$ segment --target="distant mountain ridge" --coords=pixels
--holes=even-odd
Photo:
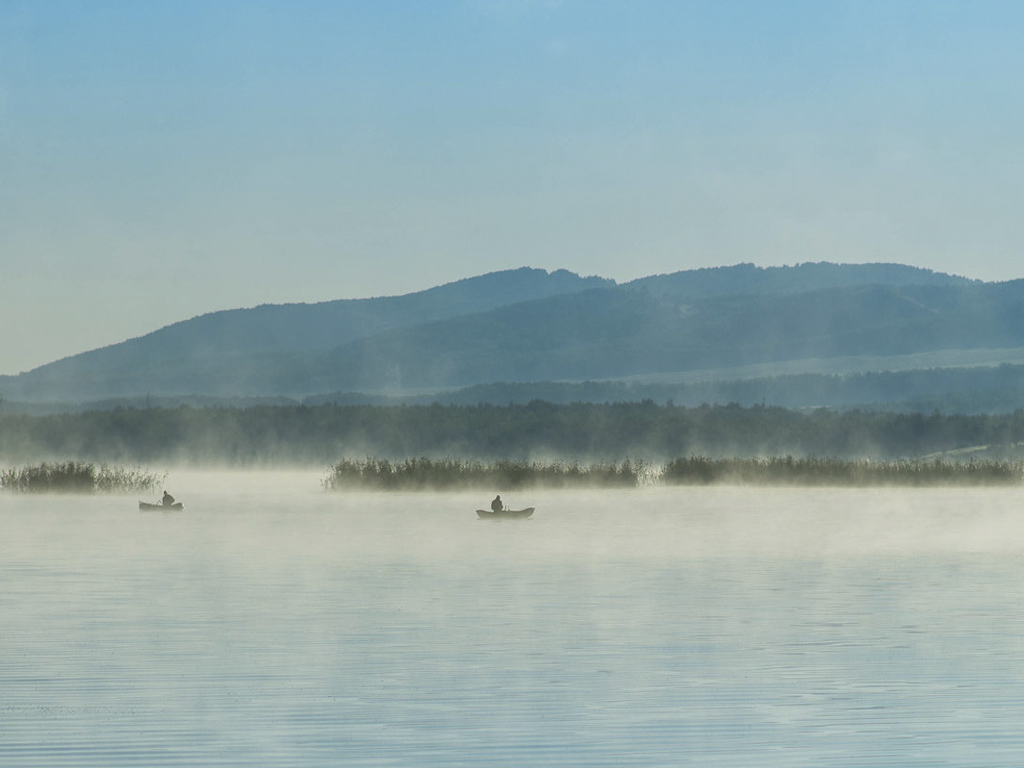
[[[102,369],[112,365],[193,360],[226,355],[248,355],[287,354],[330,349],[362,337],[458,315],[482,311],[502,305],[614,284],[611,280],[595,277],[582,278],[565,270],[548,273],[543,270],[524,268],[469,278],[411,294],[365,299],[345,299],[309,304],[262,305],[252,308],[215,311],[166,326],[143,336],[67,358],[34,370],[64,366],[71,362],[85,369]]]
[[[359,340],[316,359],[311,367],[292,373],[322,389],[328,382],[342,382],[342,389],[365,391],[400,391],[423,387],[467,386],[488,381],[574,381],[619,378],[628,375],[716,369],[803,359],[866,355],[890,356],[945,349],[996,348],[1024,346],[1024,285],[865,287],[830,289],[789,296],[767,295],[730,296],[680,304],[668,298],[654,300],[646,291],[627,286],[538,301]]]
[[[82,402],[95,399],[184,394],[219,397],[298,397],[344,391],[393,394],[503,382],[580,381],[853,355],[888,356],[939,350],[1024,346],[1024,281],[988,283],[897,264],[848,265],[817,263],[767,269],[748,264],[646,277],[620,285],[609,279],[526,268],[492,273],[401,296],[225,310],[182,321],[134,339],[60,360],[16,376],[0,377],[0,393],[9,400]]]

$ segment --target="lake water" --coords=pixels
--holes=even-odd
[[[510,505],[538,507],[530,521],[477,521],[474,510],[490,501],[488,494],[327,494],[319,488],[320,473],[172,473],[169,489],[187,505],[183,513],[139,513],[134,497],[40,497],[0,495],[0,766],[816,766],[1024,766],[1024,495],[1022,491],[671,489],[613,492],[503,494]]]

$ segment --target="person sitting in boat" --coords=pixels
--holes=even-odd
[[[491,508],[494,513],[502,512],[504,507],[503,503],[499,494],[491,503]]]
[[[165,506],[170,506],[175,503],[175,499],[166,490],[163,492],[162,503]]]

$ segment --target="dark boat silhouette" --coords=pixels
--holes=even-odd
[[[139,511],[183,511],[183,505],[180,501],[169,505],[167,505],[160,503],[155,504],[142,501],[139,501]]]
[[[494,511],[477,509],[477,516],[482,519],[493,519],[497,520],[504,519],[520,519],[530,517],[534,511],[534,507],[531,507],[520,510],[508,510]]]

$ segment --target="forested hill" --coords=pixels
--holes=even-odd
[[[796,267],[758,267],[752,264],[741,264],[727,268],[704,268],[642,278],[633,281],[627,285],[647,289],[653,296],[693,300],[743,294],[788,295],[832,288],[850,288],[867,285],[904,286],[963,286],[979,282],[960,277],[904,265],[883,263],[878,264],[848,265],[821,262],[802,264]]]
[[[620,285],[605,279],[526,269],[495,273],[406,296],[308,305],[277,305],[205,315],[121,344],[75,356],[0,382],[0,393],[10,400],[84,400],[148,395],[188,394],[222,396],[305,396],[331,392],[402,393],[514,381],[575,381],[609,379],[854,356],[882,357],[948,350],[994,349],[1024,346],[1024,281],[984,283],[899,265],[809,264],[765,269],[748,265],[654,276]]]
[[[818,358],[903,355],[947,349],[1024,347],[1024,283],[953,287],[909,286],[863,286],[847,289],[831,289],[787,296],[767,295],[732,296],[682,303],[667,298],[655,299],[642,289],[626,286],[533,302],[360,340],[317,359],[305,369],[295,369],[288,388],[307,381],[322,390],[330,383],[341,383],[337,389],[372,390],[472,385],[479,382],[608,379],[633,375],[708,370]]]
[[[77,400],[151,393],[222,394],[252,390],[243,384],[251,368],[287,369],[292,356],[316,354],[374,334],[535,299],[615,284],[601,277],[581,277],[565,270],[550,272],[541,269],[521,268],[477,276],[406,295],[331,301],[312,304],[279,304],[213,312],[175,323],[140,337],[62,359],[17,376],[0,376],[0,392],[9,398],[29,400]]]
[[[482,311],[509,304],[611,285],[613,281],[597,277],[584,278],[569,272],[525,268],[481,275],[407,295],[331,301],[312,304],[279,304],[213,312],[175,323],[140,337],[76,355],[36,369],[58,377],[84,370],[110,372],[127,366],[161,364],[167,367],[226,356],[242,359],[254,355],[286,355],[328,350],[354,340],[391,330]]]

